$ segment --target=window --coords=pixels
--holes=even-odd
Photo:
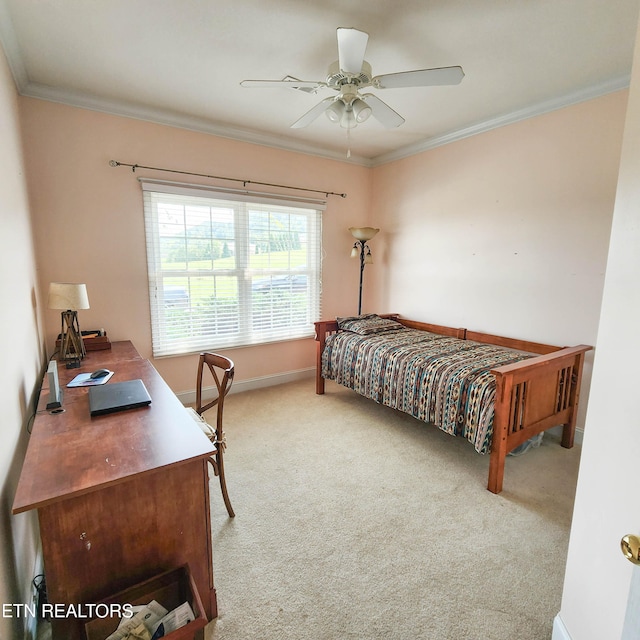
[[[320,317],[321,229],[321,212],[325,203],[239,194],[231,190],[219,192],[208,189],[141,180],[143,189],[152,329],[153,355],[163,356],[313,336],[313,323]]]

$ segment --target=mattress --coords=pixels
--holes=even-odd
[[[322,356],[322,376],[351,389],[362,395],[388,407],[402,411],[422,421],[431,423],[449,434],[463,437],[470,441],[479,453],[490,452],[494,412],[496,385],[492,369],[535,356],[502,347],[445,336],[405,327],[397,322],[371,314],[351,318],[338,318],[340,331],[328,336]]]

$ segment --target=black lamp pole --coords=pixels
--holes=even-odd
[[[355,242],[354,247],[360,249],[359,255],[360,261],[360,270],[359,287],[358,310],[358,315],[362,314],[361,313],[362,301],[363,277],[364,270],[365,264],[365,249],[369,249],[365,241],[359,240]]]

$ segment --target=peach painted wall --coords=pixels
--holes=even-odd
[[[35,260],[19,123],[18,97],[3,51],[0,46],[0,300],[0,352],[2,356],[0,368],[0,404],[2,408],[0,427],[0,601],[4,605],[19,604],[32,605],[31,581],[39,567],[39,538],[36,513],[27,513],[12,517],[11,509],[28,441],[28,429],[45,360],[41,316],[39,310]],[[18,614],[13,608],[10,615],[0,615],[0,638],[23,638],[27,629],[33,630],[33,619]]]
[[[368,274],[375,280],[376,308],[400,313],[411,318],[558,345],[585,343],[595,346],[628,92],[622,91],[453,143],[374,169],[373,190],[373,223],[383,230],[374,240],[378,262]],[[585,371],[585,391],[589,386],[592,352]],[[582,417],[587,401],[583,394]]]
[[[91,309],[79,312],[81,328],[105,328],[112,340],[131,339],[144,357],[151,357],[150,322],[141,190],[136,177],[140,176],[213,184],[217,181],[142,170],[109,167],[109,160],[259,181],[346,193],[348,198],[330,197],[323,218],[323,315],[330,316],[354,311],[357,300],[357,268],[349,258],[351,239],[347,227],[364,223],[370,214],[371,170],[343,162],[247,144],[205,134],[22,97],[21,102],[29,184],[35,222],[35,234],[42,291],[46,292],[50,281],[86,282]],[[314,366],[315,342],[311,339],[225,351],[236,362],[236,380],[241,381],[310,368]],[[153,363],[175,392],[194,390],[196,356],[161,358]],[[59,312],[45,309],[47,345],[51,348],[59,327]],[[239,186],[234,183],[217,182],[224,186]]]

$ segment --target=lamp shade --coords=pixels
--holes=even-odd
[[[68,310],[89,309],[90,307],[86,288],[86,284],[50,282],[48,297],[48,307],[51,309]]]
[[[367,120],[371,114],[372,110],[370,106],[365,103],[363,99],[357,98],[352,102],[352,108],[355,119],[357,123],[361,123]]]
[[[341,119],[345,111],[345,106],[343,102],[338,99],[331,104],[326,110],[325,113],[327,117],[331,122],[338,123]]]
[[[366,242],[374,237],[378,233],[380,229],[369,227],[355,228],[357,227],[352,227],[348,229],[354,237],[358,240]]]

